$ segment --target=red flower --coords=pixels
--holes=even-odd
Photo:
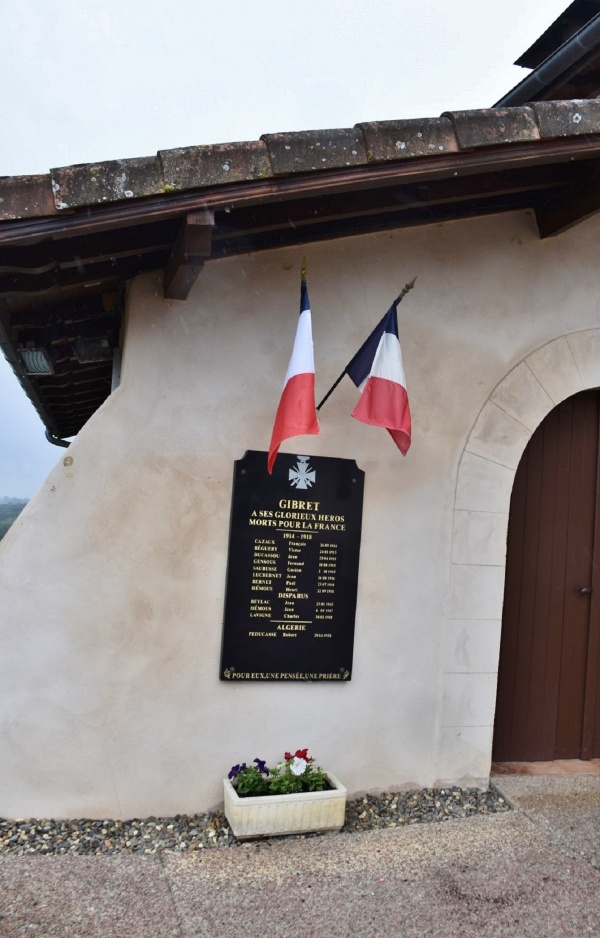
[[[291,753],[289,752],[285,752],[284,757],[285,761],[289,761],[292,760],[293,757]]]
[[[308,749],[307,748],[300,750],[300,749],[295,752],[295,757],[298,758],[302,759],[308,762],[309,760],[308,753]]]

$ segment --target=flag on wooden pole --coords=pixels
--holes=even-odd
[[[411,443],[411,418],[398,332],[397,308],[400,297],[394,303],[344,370],[362,393],[352,415],[357,419],[368,424],[386,428],[402,454],[406,455]]]
[[[270,475],[280,446],[285,439],[299,435],[320,433],[316,412],[314,391],[315,375],[311,314],[305,275],[303,270],[301,289],[301,297],[300,312],[292,354],[285,379],[284,386],[275,419],[269,451],[267,466]]]

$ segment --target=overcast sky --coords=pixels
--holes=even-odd
[[[0,175],[46,173],[50,168],[78,163],[154,154],[157,150],[195,144],[257,139],[266,132],[345,127],[364,121],[441,115],[444,110],[489,107],[528,73],[512,63],[568,5],[569,0],[506,0],[493,4],[472,0],[259,0],[255,4],[238,0],[106,0],[1,0],[3,46],[0,64]],[[43,425],[0,354],[0,495],[31,496],[64,451],[45,442]]]

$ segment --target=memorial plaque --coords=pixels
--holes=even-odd
[[[249,451],[235,465],[220,677],[224,681],[346,681],[351,678],[364,484],[364,474],[353,460],[298,455],[279,454],[271,476],[267,472],[267,452]]]

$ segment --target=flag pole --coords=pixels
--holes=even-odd
[[[316,408],[317,412],[318,412],[336,388],[343,378],[346,373],[345,369],[340,375],[321,401]]]
[[[301,281],[302,283],[306,283],[307,273],[307,265],[306,256],[304,256],[302,261],[301,268]]]
[[[316,408],[317,412],[318,412],[340,383],[346,373],[346,370],[343,371],[323,398]],[[401,292],[394,302],[394,305],[399,304],[405,295],[414,287],[417,277],[414,277],[412,281],[406,284]],[[303,265],[304,277],[306,272],[305,263],[306,259],[304,257]]]

